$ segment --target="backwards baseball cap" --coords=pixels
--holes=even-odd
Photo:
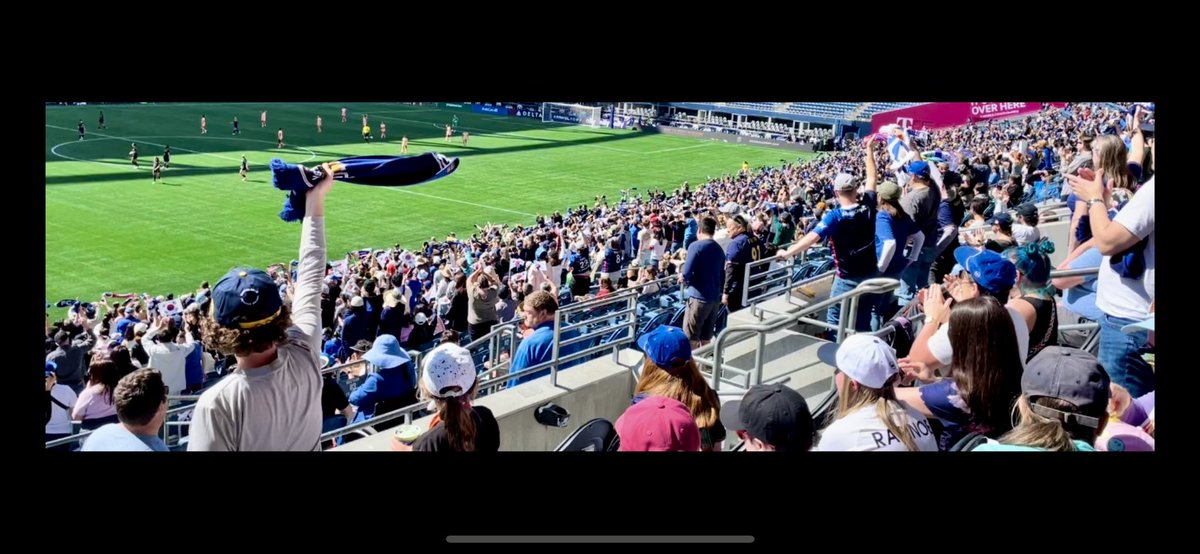
[[[857,179],[852,175],[845,173],[840,173],[834,178],[833,187],[836,192],[856,192],[858,187]]]
[[[814,427],[811,414],[804,398],[796,391],[782,384],[756,385],[750,388],[741,400],[728,401],[721,407],[720,420],[726,428],[735,431],[746,431],[749,435],[774,447],[776,451],[806,451],[812,446]]]
[[[877,336],[866,334],[855,334],[844,339],[842,343],[825,343],[818,351],[818,358],[823,362],[833,366],[855,381],[869,388],[876,389],[883,388],[891,378],[900,371],[894,349]]]
[[[928,162],[921,160],[917,160],[909,163],[906,167],[906,171],[912,176],[924,179],[928,179],[930,176],[930,168]]]
[[[1026,202],[1015,207],[1015,211],[1027,221],[1035,221],[1038,216],[1038,208],[1032,203]]]
[[[438,398],[452,398],[464,395],[474,386],[476,379],[475,365],[469,351],[462,347],[451,343],[446,343],[439,346],[428,353],[424,359],[423,366],[422,383],[428,392]]]
[[[644,399],[627,409],[616,421],[615,428],[620,440],[619,452],[646,452],[701,451],[701,438],[699,429],[693,417],[686,406],[676,400],[661,396],[652,396]]]
[[[263,271],[251,268],[233,268],[219,280],[212,290],[212,316],[219,325],[227,328],[250,329],[260,327],[273,321],[281,312],[282,302],[276,282]]]
[[[991,293],[998,293],[1012,287],[1015,282],[1016,274],[1015,266],[1012,262],[995,252],[985,249],[978,249],[968,246],[959,246],[954,253],[956,261],[969,273],[973,281],[981,288]]]
[[[898,202],[901,196],[901,189],[894,181],[884,181],[878,185],[877,190],[878,199],[891,202]]]
[[[654,364],[662,368],[672,375],[678,375],[692,358],[692,351],[690,341],[686,334],[681,328],[665,325],[661,325],[650,332],[642,335],[637,342],[639,347]]]
[[[1029,361],[1022,375],[1022,390],[1028,399],[1031,410],[1041,416],[1068,424],[1078,425],[1095,429],[1099,427],[1101,419],[1105,417],[1110,394],[1110,379],[1098,360],[1090,354],[1081,350],[1057,346],[1048,346]],[[1037,404],[1036,399],[1044,397],[1053,398],[1072,404],[1075,408],[1069,412]]]

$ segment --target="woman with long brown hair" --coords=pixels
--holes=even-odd
[[[105,424],[117,422],[117,414],[113,396],[113,392],[120,378],[120,371],[110,352],[102,350],[93,354],[88,371],[88,385],[80,395],[72,410],[72,420],[81,420],[83,430],[95,429]]]
[[[692,356],[691,343],[681,328],[663,325],[639,338],[638,345],[646,355],[640,378],[634,391],[633,405],[650,396],[662,396],[679,401],[688,408],[701,432],[702,451],[719,451],[727,431],[719,420],[720,403],[717,395],[703,378]]]
[[[906,359],[900,366],[906,374],[932,384],[918,388],[896,388],[896,397],[928,417],[938,417],[945,427],[939,438],[939,449],[947,450],[968,433],[978,432],[995,439],[1012,428],[1011,407],[1021,392],[1022,361],[1013,320],[1008,311],[995,297],[984,295],[956,303],[950,311],[949,337],[953,350],[949,379],[936,379],[934,371],[923,364]]]
[[[419,383],[421,397],[431,400],[435,408],[436,415],[429,431],[422,434],[411,446],[412,451],[426,451],[493,452],[498,450],[500,440],[498,424],[492,412],[485,407],[470,404],[476,395],[478,383],[474,363],[469,352],[460,346],[452,344],[442,344],[427,354],[423,363],[423,373]]]

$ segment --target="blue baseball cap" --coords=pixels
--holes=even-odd
[[[923,160],[917,160],[909,163],[906,167],[906,171],[915,177],[920,177],[926,179],[928,179],[930,175],[930,171],[929,164]]]
[[[282,302],[278,287],[273,279],[261,270],[250,268],[234,268],[221,278],[212,289],[212,316],[217,323],[226,328],[250,329],[269,324],[281,312]]]
[[[959,246],[954,253],[956,261],[969,273],[973,281],[981,288],[993,294],[1010,288],[1015,284],[1016,270],[1014,263],[997,253],[986,249],[978,249],[968,246]]]
[[[57,364],[52,361],[45,361],[45,377],[49,377],[56,374]]]
[[[988,224],[994,224],[998,223],[1004,226],[1011,226],[1014,221],[1010,214],[1002,211],[1002,212],[995,213],[993,217],[988,220]]]
[[[692,351],[690,341],[686,334],[681,328],[663,325],[641,336],[637,342],[639,347],[654,364],[675,375],[692,359]]]

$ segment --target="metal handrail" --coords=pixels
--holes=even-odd
[[[823,310],[836,304],[841,304],[843,313],[853,317],[853,309],[858,298],[865,294],[879,294],[889,292],[899,288],[900,280],[885,278],[874,278],[862,281],[855,289],[802,308],[797,312],[781,314],[758,324],[750,324],[727,327],[711,345],[706,345],[695,351],[693,357],[699,362],[712,368],[712,386],[715,391],[719,391],[722,365],[721,357],[727,343],[735,334],[747,336],[758,334],[761,342],[766,334],[795,324],[804,316]],[[759,346],[753,371],[754,378],[750,385],[762,383],[762,372],[761,345]],[[847,328],[847,317],[842,317],[838,325],[838,343],[843,338]],[[709,352],[711,347],[712,360],[701,357]]]
[[[371,427],[381,423],[385,423],[403,417],[404,419],[404,424],[411,424],[413,420],[412,414],[428,407],[428,401],[418,401],[418,402],[398,409],[381,414],[377,414],[370,418],[356,423],[353,423],[341,428],[322,433],[319,440],[323,442],[335,439],[341,436]]]
[[[1092,267],[1090,268],[1084,268],[1061,270],[1052,270],[1049,275],[1049,279],[1080,276],[1099,274],[1099,267]]]

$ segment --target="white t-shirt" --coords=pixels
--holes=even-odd
[[[1154,178],[1150,178],[1118,214],[1113,221],[1123,226],[1140,240],[1149,236],[1144,252],[1146,267],[1144,275],[1138,280],[1121,278],[1110,266],[1111,256],[1104,256],[1099,269],[1096,306],[1109,316],[1135,320],[1143,320],[1149,318],[1149,305],[1155,296],[1154,282],[1155,270],[1155,247]]]
[[[908,451],[906,445],[888,429],[880,418],[875,406],[865,406],[840,419],[836,420],[822,432],[819,443],[812,449],[815,451]],[[890,403],[892,418],[896,425],[901,425],[900,406],[904,406],[908,431],[919,451],[938,451],[937,440],[926,417],[912,408],[902,403]]]
[[[953,351],[948,334],[949,323],[941,326],[930,339],[927,347],[940,363],[946,366],[951,364]],[[1029,329],[1022,315],[1011,307],[1006,307],[1013,322],[1017,340],[1021,362],[1024,369],[1028,351]]]
[[[72,434],[72,425],[69,410],[61,407],[57,404],[51,401],[51,420],[45,424],[45,433],[50,434]],[[51,391],[52,397],[71,409],[77,400],[77,395],[70,387],[60,384],[55,384]]]
[[[1012,227],[1012,234],[1018,245],[1023,245],[1035,242],[1041,238],[1040,231],[1036,226],[1030,226],[1018,223],[1014,223]]]

